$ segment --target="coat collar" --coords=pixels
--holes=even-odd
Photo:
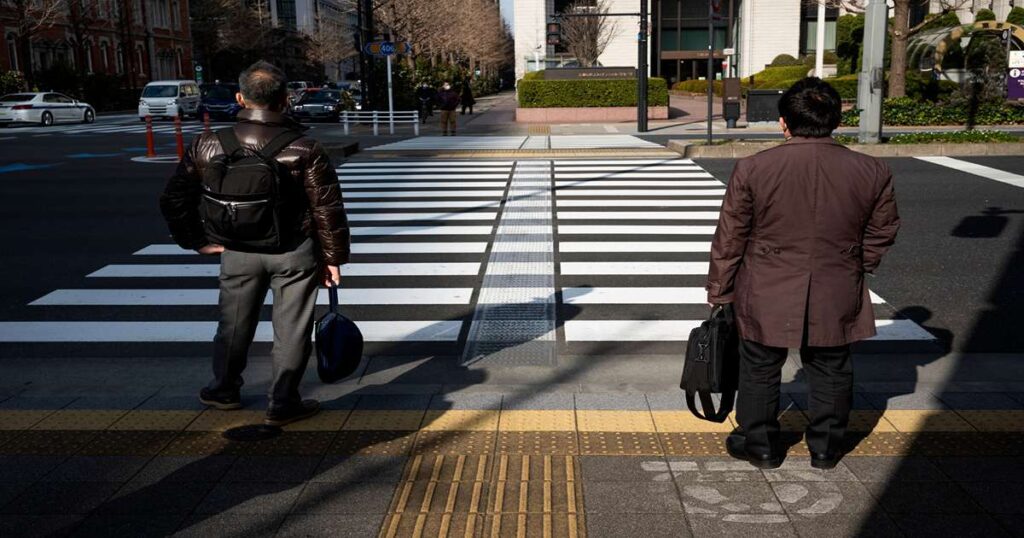
[[[238,120],[242,123],[250,123],[281,127],[303,131],[309,129],[283,113],[262,109],[244,109],[238,113]]]
[[[785,142],[785,144],[826,144],[839,145],[832,136],[824,137],[800,137],[794,136]]]

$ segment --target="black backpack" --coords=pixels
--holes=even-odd
[[[241,145],[232,127],[217,131],[216,135],[225,153],[213,158],[203,174],[201,204],[200,209],[208,241],[241,251],[263,251],[272,252],[281,248],[285,242],[282,216],[284,200],[281,194],[281,178],[287,173],[275,159],[276,155],[303,135],[297,131],[288,130],[275,137],[261,149],[255,151],[245,148]]]

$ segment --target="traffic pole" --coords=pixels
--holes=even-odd
[[[208,111],[204,113],[204,131],[206,132],[210,132],[211,128],[210,127],[210,115]]]
[[[180,116],[175,116],[175,133],[177,148],[177,153],[179,160],[183,159],[184,155],[184,145],[182,129]]]
[[[145,117],[146,123],[146,145],[147,143],[146,157],[151,158],[156,157],[155,146],[152,122],[152,116],[148,115]]]

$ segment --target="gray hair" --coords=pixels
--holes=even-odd
[[[260,60],[254,63],[241,73],[239,77],[240,92],[247,102],[258,107],[276,107],[287,98],[287,77],[281,69],[265,61]]]

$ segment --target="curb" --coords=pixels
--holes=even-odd
[[[964,156],[1001,156],[1024,155],[1024,143],[971,143],[967,144],[937,143],[935,144],[903,144],[885,145],[853,144],[846,146],[851,150],[875,157]],[[783,141],[757,142],[739,142],[713,146],[696,145],[687,140],[670,140],[666,146],[670,149],[676,151],[688,158],[743,158],[780,145]]]

